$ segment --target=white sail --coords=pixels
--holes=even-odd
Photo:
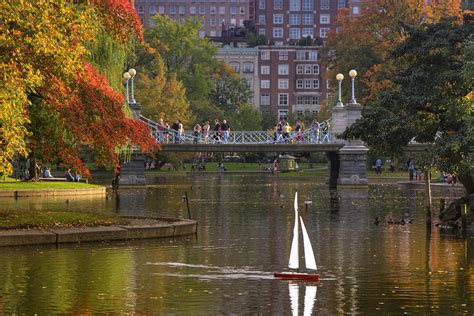
[[[294,204],[295,216],[295,221],[293,233],[293,237],[288,267],[291,269],[298,269],[299,267],[299,239],[298,210],[297,192],[295,192],[295,200]]]
[[[298,315],[299,305],[299,289],[298,285],[293,283],[289,283],[289,290],[291,305],[292,315],[296,316]]]
[[[310,240],[303,221],[301,217],[300,218],[303,236],[304,252],[306,267],[308,269],[317,270],[317,266],[315,260],[314,253],[311,245]]]
[[[304,303],[304,311],[303,315],[306,316],[311,316],[312,314],[313,309],[317,291],[317,286],[306,286],[305,296]]]

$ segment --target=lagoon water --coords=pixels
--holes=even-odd
[[[420,187],[377,184],[364,189],[349,189],[329,190],[321,179],[272,177],[268,175],[201,174],[187,177],[171,177],[149,178],[151,185],[141,188],[121,189],[118,195],[105,200],[93,198],[0,199],[0,207],[13,209],[28,208],[33,209],[80,210],[166,217],[187,217],[188,213],[183,199],[184,191],[188,192],[192,217],[200,222],[197,236],[169,239],[53,246],[15,247],[0,248],[0,314],[164,314],[187,315],[244,314],[286,315],[296,311],[324,315],[351,314],[474,314],[474,260],[473,235],[463,238],[434,229],[429,234],[424,223],[423,193]],[[293,191],[299,191],[301,212],[313,244],[321,280],[317,287],[315,300],[310,299],[315,286],[307,283],[294,283],[274,279],[271,272],[285,270],[290,249],[293,225]],[[385,224],[390,219],[413,219],[413,224],[400,225]],[[375,217],[382,219],[379,225],[373,224]],[[452,198],[455,193],[445,192],[446,198]],[[304,201],[312,201],[306,208]]]

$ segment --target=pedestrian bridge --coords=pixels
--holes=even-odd
[[[199,134],[192,131],[186,131],[179,133],[173,130],[157,130],[157,123],[143,116],[140,116],[141,120],[147,124],[150,129],[152,135],[161,146],[163,151],[174,152],[309,152],[314,151],[325,152],[338,151],[345,144],[344,140],[337,139],[333,132],[325,132],[320,130],[308,129],[301,132],[292,132],[287,135],[281,134],[276,134],[272,131],[231,131],[226,134],[210,131],[208,135]]]

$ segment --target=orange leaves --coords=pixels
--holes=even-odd
[[[96,6],[99,10],[99,16],[102,21],[100,22],[107,32],[122,42],[126,42],[133,36],[137,37],[140,41],[143,40],[143,29],[139,18],[130,0],[93,0]]]

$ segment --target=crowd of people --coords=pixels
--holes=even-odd
[[[221,121],[216,118],[212,127],[210,121],[206,121],[203,125],[196,123],[193,128],[193,143],[227,143],[228,141],[231,129],[229,123],[225,119]],[[156,126],[157,134],[156,135],[158,142],[167,143],[184,143],[184,128],[181,121],[177,120],[170,126],[161,119],[160,119]]]
[[[277,122],[273,127],[273,138],[276,143],[284,142],[288,143],[293,141],[291,140],[296,140],[296,142],[302,142],[304,141],[314,143],[327,143],[331,142],[331,137],[329,132],[330,126],[330,121],[326,120],[319,123],[315,117],[311,124],[309,133],[304,133],[305,128],[303,120],[296,120],[294,127],[291,126],[288,121],[282,119]]]
[[[305,133],[305,126],[303,121],[298,119],[293,126],[287,121],[282,119],[275,123],[270,133],[273,133],[273,141],[277,143],[301,142],[320,143],[331,143],[331,136],[329,132],[331,124],[329,120],[318,122],[316,117],[311,124],[310,129]],[[196,123],[193,128],[192,133],[192,143],[216,144],[229,142],[229,138],[231,130],[229,122],[225,119],[221,121],[216,119],[212,125],[210,121],[205,121],[204,124]],[[171,126],[162,119],[160,119],[156,126],[156,138],[159,143],[185,143],[184,127],[180,120],[176,120]],[[188,138],[186,141],[190,141]]]

